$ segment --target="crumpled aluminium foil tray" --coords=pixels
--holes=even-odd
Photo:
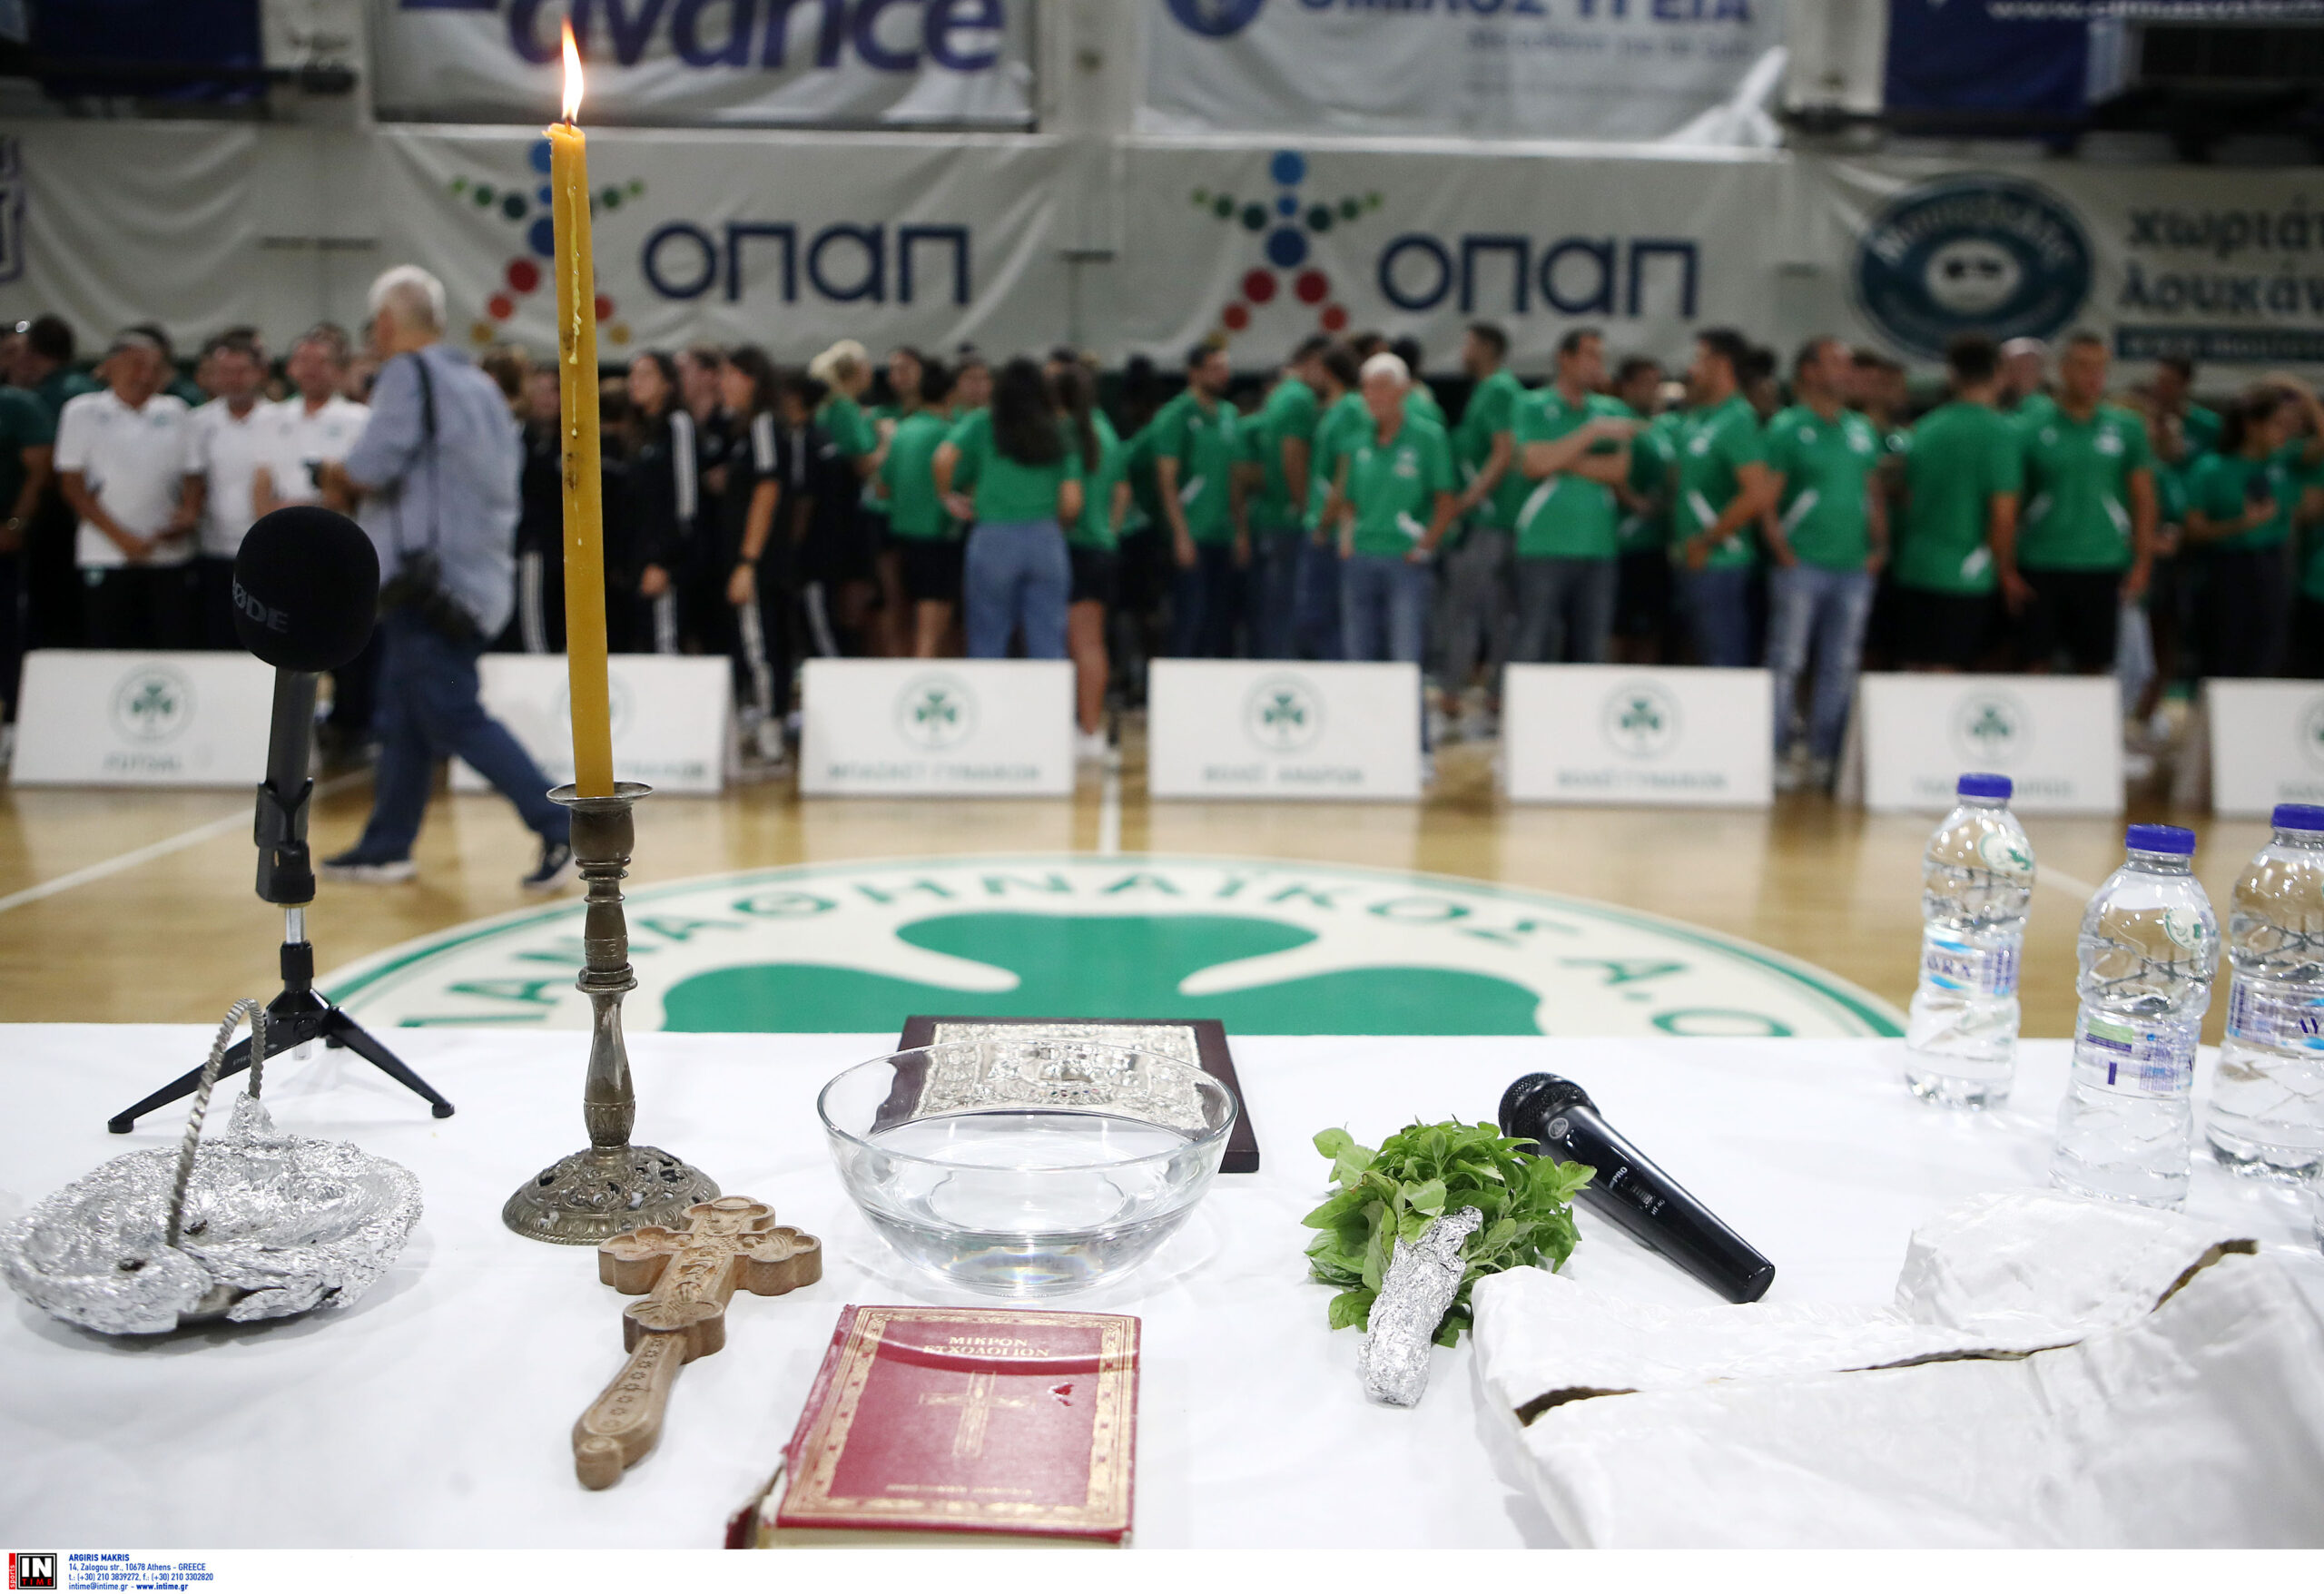
[[[118,1156],[45,1199],[0,1232],[0,1274],[17,1293],[62,1321],[111,1334],[158,1333],[212,1321],[247,1323],[350,1305],[396,1261],[423,1209],[419,1182],[407,1169],[346,1144],[298,1137],[277,1131],[262,1104],[248,1095],[237,1098],[228,1131],[197,1148],[178,1247],[165,1244],[165,1226],[179,1150],[156,1148]]]

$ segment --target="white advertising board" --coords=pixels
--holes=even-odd
[[[2279,680],[2239,681],[2213,680],[2203,687],[2209,723],[2212,810],[2221,817],[2266,817],[2278,802],[2324,803],[2324,683]]]
[[[724,657],[615,654],[610,658],[608,684],[616,779],[645,782],[658,792],[707,794],[722,791],[733,759],[732,676]],[[488,654],[480,661],[481,697],[487,711],[506,725],[556,786],[574,780],[567,662],[562,654]],[[457,759],[451,773],[452,789],[462,792],[487,790],[483,777]]]
[[[1575,664],[1509,666],[1504,691],[1502,723],[1506,793],[1511,801],[1583,804],[1754,807],[1768,805],[1772,793],[1772,702],[1768,674],[1758,669],[1664,668]]]
[[[11,780],[20,785],[254,787],[263,778],[271,709],[274,671],[242,653],[144,653],[43,649],[25,658]]]
[[[1157,660],[1151,667],[1148,694],[1149,792],[1154,798],[1414,800],[1421,794],[1419,671],[1413,664]]]
[[[1867,674],[1861,680],[1857,709],[1863,727],[1866,806],[1876,812],[1943,812],[1954,805],[1956,781],[1963,772],[1989,772],[2009,776],[2014,784],[2013,806],[2023,812],[2114,814],[2123,810],[2120,694],[2112,676],[2068,679],[2041,676]]]
[[[802,795],[932,795],[1064,796],[1073,785],[1072,665],[1063,661],[812,659],[803,669],[803,722],[800,780]]]

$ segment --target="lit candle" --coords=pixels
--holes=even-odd
[[[565,71],[563,121],[546,129],[550,143],[563,458],[564,571],[569,689],[577,795],[610,796],[614,790],[607,666],[595,288],[590,232],[590,194],[584,136],[576,123],[584,82],[570,19],[562,31]]]

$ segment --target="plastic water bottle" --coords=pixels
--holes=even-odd
[[[1983,1108],[2005,1102],[2013,1082],[2020,1014],[2017,974],[2035,868],[2030,841],[2007,805],[2014,785],[2005,776],[1971,772],[1957,782],[1959,802],[1931,837],[1924,859],[1924,934],[1918,981],[1908,1016],[1906,1079],[1915,1096],[1955,1107]]]
[[[2191,1092],[2199,1036],[2219,958],[2217,920],[2190,866],[2196,841],[2191,831],[2168,825],[2132,825],[2127,830],[2127,860],[2102,885],[2085,911],[2078,940],[2080,1006],[2070,1087],[2062,1108],[2051,1169],[2053,1185],[2073,1193],[2174,1208],[2183,1202],[2188,1185],[2191,1131]]]
[[[2240,1173],[2296,1183],[2324,1171],[2324,807],[2286,803],[2274,809],[2272,840],[2257,853],[2237,885],[2226,936],[2232,969],[2225,1031],[2206,1129],[2216,1159]]]

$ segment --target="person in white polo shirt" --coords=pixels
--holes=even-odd
[[[76,558],[84,587],[85,641],[93,647],[173,649],[192,646],[196,635],[192,560],[196,518],[184,489],[189,408],[183,400],[162,390],[172,373],[161,347],[150,335],[132,331],[117,337],[97,371],[105,389],[70,399],[61,414],[54,458],[64,497],[78,518]]]
[[[279,418],[261,392],[267,369],[262,349],[252,339],[231,336],[217,338],[203,349],[202,361],[215,398],[192,411],[187,423],[186,497],[200,513],[196,568],[199,645],[216,651],[239,647],[233,626],[232,562],[254,517],[253,490],[256,476],[275,452]]]
[[[310,330],[294,343],[285,362],[285,375],[295,392],[271,408],[273,448],[255,479],[253,510],[260,517],[282,505],[320,501],[322,467],[345,460],[359,439],[369,417],[369,407],[341,395],[350,357],[350,339],[342,328],[325,321]]]

